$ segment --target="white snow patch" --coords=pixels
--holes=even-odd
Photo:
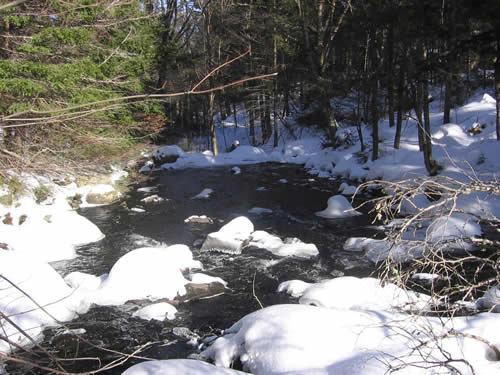
[[[305,243],[296,238],[286,238],[284,242],[280,238],[265,231],[256,231],[252,233],[249,244],[248,245],[267,250],[278,256],[284,257],[285,256],[294,256],[302,258],[310,258],[318,255],[319,252],[316,246],[317,245]]]
[[[300,297],[299,303],[307,305],[312,305],[330,308],[362,310],[382,310],[405,309],[422,310],[429,307],[430,297],[404,290],[391,283],[384,283],[382,286],[380,280],[373,278],[360,278],[345,276],[312,284],[302,283],[298,280],[288,281],[280,284],[278,288],[279,292],[286,292],[295,297]]]
[[[57,326],[59,322],[64,322],[75,318],[77,314],[86,312],[90,305],[84,302],[80,293],[76,292],[64,282],[62,278],[51,266],[15,252],[0,250],[0,308],[1,312],[36,341],[40,341],[43,337],[43,328],[50,326]],[[32,346],[30,340],[9,322],[2,318],[0,322],[2,329],[2,336],[6,337],[11,341],[21,346]],[[16,348],[10,346],[5,340],[0,340],[0,353],[8,353]],[[12,282],[17,287],[12,286]]]
[[[122,375],[203,375],[241,375],[245,373],[231,369],[217,367],[202,361],[186,359],[171,359],[167,360],[147,361],[135,365],[126,370]]]
[[[145,320],[157,320],[162,321],[166,319],[171,320],[175,319],[175,316],[178,310],[174,306],[166,302],[161,302],[146,306],[134,312],[133,315],[134,317],[138,317]]]
[[[120,305],[129,300],[140,299],[158,300],[163,298],[172,299],[186,293],[185,286],[189,281],[185,279],[181,272],[182,269],[201,268],[201,263],[193,260],[191,251],[184,245],[174,245],[164,248],[142,248],[131,251],[120,258],[113,266],[108,276],[102,283],[99,289],[88,297],[92,302],[101,305]]]
[[[327,204],[327,208],[324,210],[316,213],[316,215],[321,217],[328,218],[342,218],[355,216],[362,215],[361,213],[353,209],[353,208],[349,201],[344,196],[340,195],[336,195],[329,198]]]
[[[198,194],[191,199],[209,199],[211,195],[214,191],[213,190],[209,188],[205,188]]]
[[[246,217],[242,216],[234,219],[225,225],[217,232],[210,233],[207,237],[202,246],[201,250],[211,250],[235,253],[240,253],[243,245],[244,241],[248,239],[254,230],[254,224]]]

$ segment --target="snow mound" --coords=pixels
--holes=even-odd
[[[344,195],[355,195],[357,188],[344,182],[340,185],[339,190],[339,192]]]
[[[166,302],[161,302],[146,306],[134,312],[133,315],[134,317],[138,317],[145,320],[158,320],[162,321],[166,319],[171,320],[175,319],[175,314],[177,313],[177,309],[172,305]]]
[[[191,251],[184,245],[174,245],[164,248],[142,248],[131,251],[120,258],[113,266],[108,276],[102,283],[99,289],[89,297],[91,301],[99,305],[120,305],[129,300],[140,299],[156,300],[164,298],[173,299],[178,295],[186,294],[185,286],[188,282],[181,273],[181,269],[200,268],[202,264],[193,260]]]
[[[327,204],[327,208],[324,210],[316,213],[316,215],[321,217],[328,218],[342,218],[355,216],[362,215],[359,212],[354,210],[352,206],[349,202],[344,196],[340,195],[336,195],[329,198]]]
[[[10,319],[10,323],[5,318],[0,319],[1,335],[20,346],[31,346],[31,341],[14,326],[19,327],[36,341],[40,341],[43,337],[42,333],[44,328],[48,326],[57,326],[59,322],[68,321],[76,317],[77,313],[85,313],[90,306],[82,301],[81,294],[77,293],[65,283],[61,276],[49,265],[10,251],[0,250],[0,312]],[[5,340],[0,340],[0,353],[8,353],[15,348],[10,346]],[[15,284],[20,290],[15,287],[10,283]]]
[[[13,225],[6,225],[0,222],[1,241],[9,244],[11,248],[28,258],[35,258],[42,261],[49,262],[75,258],[76,254],[75,248],[86,243],[97,242],[105,236],[94,223],[73,211],[65,204],[57,204],[50,206],[41,206],[27,200],[22,200],[18,207],[14,207],[8,211],[13,219]],[[25,221],[20,225],[21,217],[25,217]]]
[[[439,318],[421,317],[385,311],[365,311],[332,309],[303,305],[276,305],[259,310],[244,317],[227,330],[201,354],[213,360],[217,366],[230,367],[234,360],[240,360],[245,371],[260,375],[333,375],[340,374],[379,375],[386,374],[397,366],[402,374],[432,374],[443,373],[444,368],[434,367],[436,363],[446,363],[447,358],[464,358],[468,363],[457,361],[452,365],[462,374],[472,374],[469,364],[474,368],[474,374],[486,375],[499,372],[499,361],[494,361],[488,345],[466,335],[476,335],[489,341],[498,343],[500,338],[498,331],[485,328],[500,323],[500,314],[481,314],[471,317],[453,318],[445,322]],[[459,335],[446,335],[452,329]],[[436,337],[442,337],[436,346]],[[423,341],[429,345],[421,345]]]
[[[207,251],[218,251],[232,253],[240,253],[244,242],[250,237],[250,235],[254,230],[254,224],[246,217],[242,216],[234,219],[225,225],[217,232],[210,233],[204,242],[201,249]]]
[[[122,375],[201,375],[205,375],[209,374],[214,375],[241,375],[246,373],[230,369],[222,368],[201,361],[186,359],[171,359],[169,360],[147,361],[135,365],[126,370]]]
[[[310,258],[318,255],[319,252],[316,246],[317,245],[305,243],[296,238],[288,238],[283,241],[278,237],[271,234],[265,231],[256,231],[252,233],[250,240],[249,246],[253,246],[258,248],[267,250],[276,255],[281,257],[288,256],[294,256],[304,258]]]
[[[380,240],[363,237],[351,237],[346,240],[343,247],[344,251],[357,252],[365,252],[365,255],[371,262],[376,263],[384,261],[390,258],[394,261],[399,262],[405,262],[422,257],[424,250],[424,246],[409,243],[404,241],[399,244],[395,245],[385,240]]]
[[[411,309],[422,310],[429,307],[430,297],[404,290],[391,283],[381,284],[380,280],[373,278],[359,278],[347,276],[324,281],[314,284],[310,284],[304,283],[299,280],[292,280],[281,283],[278,288],[278,292],[286,292],[295,297],[300,297],[299,303],[307,305],[312,305],[330,308],[361,310],[391,310],[395,309],[402,310]]]

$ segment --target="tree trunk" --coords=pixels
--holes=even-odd
[[[386,79],[387,89],[388,111],[389,121],[389,125],[391,128],[395,126],[394,111],[394,94],[393,71],[393,64],[394,56],[393,58],[394,40],[394,36],[393,25],[390,25],[387,36],[386,49],[387,49],[386,64],[387,67],[386,72],[387,81]]]
[[[429,94],[428,81],[425,77],[423,84],[423,95],[424,101],[423,105],[424,119],[424,162],[427,170],[430,176],[433,176],[437,174],[436,164],[432,156],[432,139],[431,134],[430,119],[429,102],[428,98]]]
[[[379,134],[378,123],[379,119],[378,108],[378,98],[377,79],[373,77],[372,81],[370,110],[372,126],[372,145],[373,143],[372,152],[372,161],[378,160],[379,148]]]
[[[218,151],[216,134],[214,120],[214,116],[215,110],[214,112],[215,100],[215,94],[216,93],[212,92],[209,95],[209,110],[208,112],[210,133],[211,139],[212,151],[215,156],[219,155],[218,154]]]
[[[250,102],[247,109],[249,117],[250,135],[252,143],[252,145],[256,146],[255,131],[255,110]]]
[[[404,72],[405,64],[405,60],[403,57],[400,66],[397,91],[398,101],[398,106],[396,124],[396,129],[394,143],[394,148],[399,150],[400,145],[402,130],[403,114],[405,110],[405,102],[404,98],[405,98],[404,92],[405,76],[405,70]],[[407,51],[403,51],[404,55],[404,57]]]
[[[233,113],[235,125],[235,128],[238,128],[237,116],[237,112],[236,105],[233,101]]]

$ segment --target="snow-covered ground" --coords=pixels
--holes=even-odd
[[[500,344],[500,314],[484,313],[468,317],[441,319],[410,313],[427,308],[430,301],[424,296],[405,292],[392,285],[381,286],[377,280],[345,277],[312,285],[292,279],[278,289],[300,298],[297,304],[271,306],[243,317],[206,348],[202,354],[220,367],[193,360],[171,360],[150,362],[134,366],[126,371],[127,375],[166,373],[185,374],[238,374],[236,370],[222,369],[238,359],[247,371],[259,375],[322,374],[384,374],[391,371],[407,374],[500,374],[498,351]],[[10,352],[17,345],[29,345],[28,341],[15,325],[39,339],[44,326],[55,325],[87,310],[91,304],[116,305],[131,299],[171,299],[184,293],[188,280],[180,271],[202,266],[192,258],[191,250],[182,244],[166,248],[145,248],[134,250],[118,260],[108,275],[98,276],[74,273],[63,279],[45,262],[73,257],[75,245],[98,240],[103,237],[98,228],[75,213],[65,199],[78,188],[52,186],[54,200],[36,205],[30,196],[11,207],[0,206],[0,242],[9,245],[7,250],[0,249],[0,310],[8,319],[1,319],[3,333],[11,342],[0,340],[0,352]],[[304,164],[311,174],[327,178],[340,177],[348,182],[340,191],[346,195],[353,194],[358,184],[371,179],[394,181],[427,175],[419,148],[415,121],[405,121],[400,150],[392,148],[395,129],[390,129],[387,122],[380,123],[380,158],[372,162],[359,156],[359,144],[354,143],[335,149],[321,147],[326,139],[312,129],[304,130],[301,138],[293,139],[282,125],[279,147],[273,148],[270,143],[257,147],[249,145],[248,128],[232,126],[229,117],[219,130],[219,144],[231,145],[237,139],[241,144],[233,151],[214,156],[211,152],[187,152],[174,145],[161,149],[152,156],[169,158],[161,167],[150,161],[142,169],[204,167],[269,162]],[[495,134],[495,100],[485,93],[476,97],[452,114],[455,123],[442,125],[442,114],[435,109],[432,118],[433,157],[442,168],[440,175],[464,182],[471,178],[497,181],[500,162],[500,147]],[[279,256],[315,256],[318,252],[314,244],[304,244],[299,239],[285,240],[263,231],[256,231],[248,218],[239,217],[208,236],[201,250],[239,252],[248,244],[266,249]],[[493,195],[474,193],[459,199],[456,208],[464,212],[447,218],[437,216],[414,234],[431,233],[430,241],[460,237],[465,238],[482,235],[477,217],[500,216],[500,201]],[[361,252],[375,262],[383,260],[389,252],[402,260],[420,256],[417,248],[390,248],[388,242],[367,238],[350,238],[343,247],[347,250]],[[337,220],[357,214],[347,199],[337,195],[325,202],[325,210],[317,214],[327,220]],[[134,313],[146,319],[174,318],[176,310],[162,301]],[[492,288],[478,303],[493,307],[498,301],[498,288]],[[406,209],[425,208],[432,203],[419,195]],[[471,137],[466,130],[478,124],[484,127],[481,133]],[[338,136],[354,138],[351,129],[342,129]],[[196,198],[209,198],[212,192],[202,191]],[[208,280],[205,276],[193,276],[192,282]],[[0,196],[8,189],[0,185]],[[237,123],[244,124],[246,118],[240,117]],[[256,209],[251,214],[266,212]]]

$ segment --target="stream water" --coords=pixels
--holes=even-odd
[[[345,219],[323,219],[313,214],[325,208],[328,198],[337,193],[339,181],[314,178],[306,173],[303,167],[268,163],[241,167],[241,174],[234,175],[229,167],[164,171],[153,175],[139,185],[121,202],[112,205],[83,209],[79,212],[95,223],[107,235],[103,241],[80,248],[76,259],[56,264],[56,269],[65,276],[74,270],[99,275],[107,272],[120,257],[135,248],[165,244],[186,244],[192,249],[194,257],[204,265],[204,273],[220,277],[227,281],[230,289],[220,296],[179,303],[175,320],[147,321],[132,317],[131,311],[137,308],[137,303],[131,302],[119,307],[95,307],[66,326],[71,329],[84,329],[85,333],[79,337],[103,348],[130,353],[150,342],[154,343],[137,354],[151,358],[186,358],[197,354],[198,348],[188,342],[193,336],[205,337],[219,333],[247,314],[260,308],[260,303],[265,306],[293,301],[287,295],[275,293],[281,281],[296,279],[312,282],[341,275],[366,276],[373,271],[372,265],[354,253],[342,251],[342,245],[348,237],[374,235],[368,215]],[[215,231],[232,219],[243,215],[249,217],[257,230],[265,230],[282,238],[296,237],[304,242],[316,244],[321,254],[313,259],[279,258],[263,250],[253,250],[237,255],[201,251],[200,246],[208,233]],[[60,335],[60,330],[48,329],[43,346],[60,357],[99,357],[105,363],[116,358],[116,354],[90,345],[71,335]],[[65,368],[74,371],[88,371],[100,367],[95,360],[64,363]],[[213,224],[184,223],[184,219],[192,215],[206,215],[213,219]],[[123,365],[104,372],[108,374],[119,374],[140,359],[131,359]],[[141,199],[154,193],[165,199],[160,203],[144,205]],[[205,188],[211,188],[215,192],[209,200],[191,199]],[[252,215],[247,211],[255,206],[271,209],[271,214]],[[26,373],[27,369],[17,365],[8,369],[11,374]],[[133,212],[130,208],[143,206],[147,212]],[[149,192],[137,190],[146,187]]]

